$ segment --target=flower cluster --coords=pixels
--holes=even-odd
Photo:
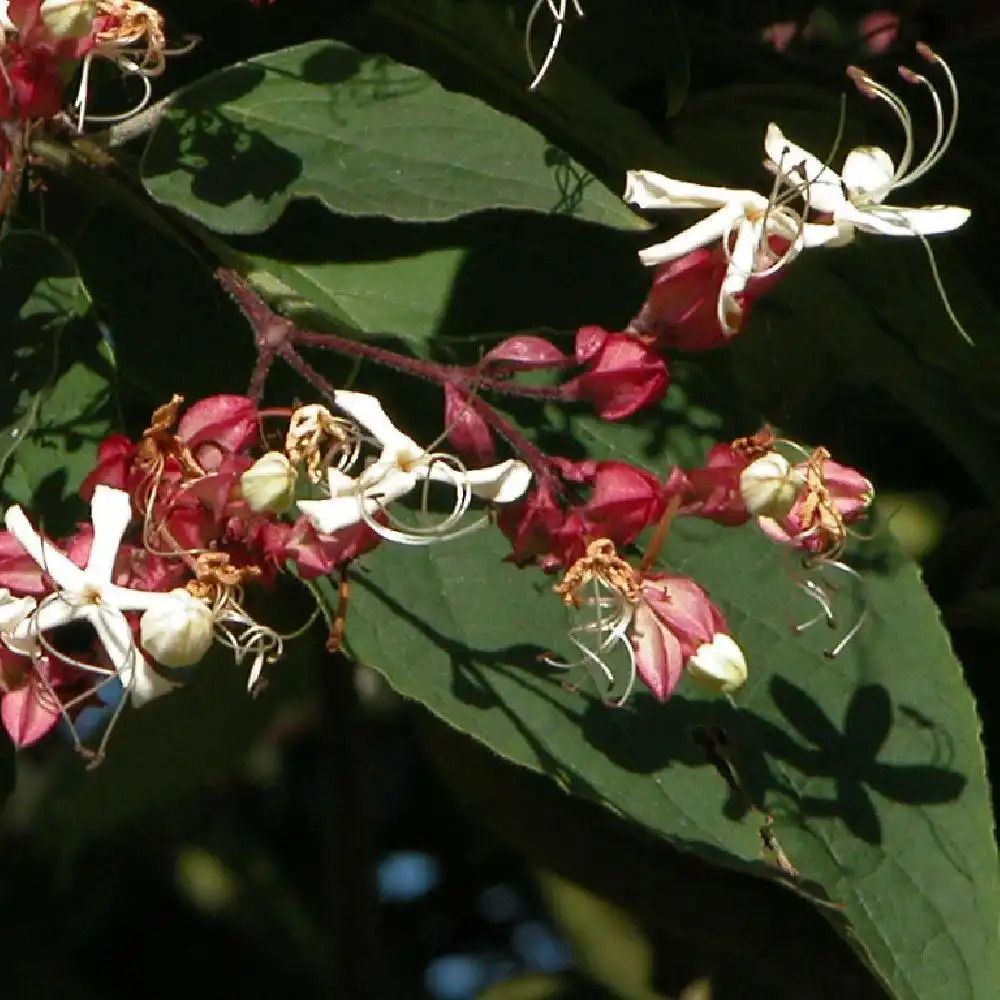
[[[930,150],[915,162],[911,115],[899,97],[855,67],[849,74],[863,95],[887,103],[905,128],[905,147],[897,166],[882,149],[852,149],[839,174],[770,125],[764,138],[765,165],[775,178],[770,194],[691,184],[639,169],[628,174],[625,198],[639,207],[705,209],[708,217],[639,255],[657,270],[648,297],[625,330],[581,326],[569,354],[535,333],[510,336],[468,368],[401,356],[373,344],[302,330],[264,304],[232,270],[218,275],[253,327],[259,355],[247,396],[218,395],[183,410],[179,396],[157,410],[139,441],[115,434],[101,444],[97,465],[81,486],[91,519],[58,545],[42,537],[19,506],[6,510],[0,543],[0,717],[18,745],[30,744],[64,721],[81,751],[101,759],[112,725],[94,751],[85,747],[74,723],[91,706],[117,713],[176,690],[217,643],[248,665],[248,688],[255,693],[290,638],[254,616],[260,597],[287,570],[304,582],[339,571],[385,541],[416,547],[447,541],[495,522],[511,542],[510,562],[561,575],[554,589],[575,618],[567,638],[580,655],[572,664],[548,656],[549,664],[587,668],[609,705],[623,705],[639,679],[663,702],[686,676],[727,697],[748,679],[748,665],[724,615],[697,581],[656,566],[676,518],[697,516],[734,529],[748,525],[799,557],[794,581],[820,609],[799,631],[821,620],[835,625],[834,598],[823,574],[831,569],[861,579],[842,558],[857,523],[867,515],[875,493],[870,481],[820,448],[806,448],[769,429],[715,446],[701,466],[673,469],[664,477],[623,461],[549,457],[484,400],[488,394],[590,406],[603,420],[620,421],[660,402],[669,390],[668,353],[721,347],[744,328],[751,308],[805,249],[846,245],[860,233],[918,238],[959,228],[970,213],[954,206],[897,207],[884,200],[934,167],[952,141],[957,123],[957,91],[948,65],[924,45],[919,55],[945,75],[953,103],[951,115],[927,78],[903,68],[903,81],[929,91],[938,118]],[[67,69],[81,68],[76,107],[83,123],[90,65],[99,56],[145,81],[162,71],[167,51],[161,16],[138,0],[8,0],[3,19],[0,115],[27,126],[59,114]],[[375,395],[335,388],[298,353],[302,347],[336,351],[430,381],[443,390],[445,432],[426,448],[398,428]],[[279,357],[306,379],[322,401],[293,408],[260,409],[265,380]],[[835,658],[863,625],[864,610],[827,655]],[[547,0],[560,32],[567,5]],[[517,376],[538,370],[554,375],[546,385]],[[342,606],[330,632],[335,647],[344,629]],[[644,555],[628,559],[646,532]],[[498,441],[515,456],[497,460]],[[487,512],[469,517],[473,503],[486,504]],[[611,662],[625,655],[625,675]]]
[[[753,302],[772,288],[788,266],[805,249],[845,246],[860,232],[884,236],[915,237],[926,245],[926,236],[954,231],[969,218],[969,209],[945,205],[908,208],[885,203],[889,194],[921,178],[939,162],[954,138],[958,119],[958,90],[948,63],[925,45],[916,46],[920,57],[944,76],[953,109],[947,116],[941,95],[926,76],[900,66],[902,81],[929,92],[937,119],[934,139],[924,156],[914,162],[915,144],[912,115],[900,97],[857,67],[849,67],[848,76],[864,96],[886,103],[904,130],[904,148],[898,164],[880,147],[857,147],[848,153],[839,174],[816,156],[786,138],[778,125],[770,124],[764,138],[764,165],[775,177],[769,196],[756,191],[707,186],[669,178],[647,170],[632,170],[627,177],[624,199],[643,209],[709,209],[711,214],[673,238],[640,251],[642,263],[658,266],[651,293],[629,328],[655,347],[697,351],[723,345],[744,327]],[[967,340],[968,336],[955,317],[938,282],[948,317]]]
[[[731,636],[724,616],[694,579],[652,570],[674,517],[697,516],[734,528],[752,521],[770,540],[801,553],[807,572],[832,567],[856,576],[841,559],[854,524],[866,516],[875,494],[871,482],[856,471],[833,461],[824,447],[810,451],[765,429],[755,435],[713,447],[703,466],[689,469],[675,467],[665,481],[627,463],[553,460],[532,495],[500,512],[499,524],[514,544],[511,559],[521,565],[535,564],[550,572],[566,571],[555,591],[584,618],[570,629],[569,638],[582,655],[574,664],[589,668],[612,704],[623,704],[637,675],[661,701],[669,697],[686,671],[725,694],[740,686],[747,677],[746,662]],[[799,631],[822,618],[835,624],[831,595],[809,574],[798,584],[823,610]],[[655,529],[644,559],[635,569],[619,554],[649,528]],[[624,685],[617,678],[607,656],[620,646],[627,652],[628,664]],[[828,655],[836,657],[861,627],[863,615]]]
[[[25,164],[31,136],[51,122],[68,126],[66,83],[77,76],[76,94],[68,103],[76,130],[81,130],[87,122],[116,122],[134,115],[146,106],[152,95],[151,79],[164,72],[167,56],[189,51],[194,41],[178,49],[167,48],[163,17],[155,8],[138,0],[0,0],[0,161],[5,179],[0,200],[0,212],[5,211],[14,197]],[[114,65],[123,75],[138,79],[143,91],[133,106],[120,113],[99,116],[88,111],[92,66],[95,58]]]
[[[182,414],[179,396],[158,410],[138,442],[115,434],[101,445],[98,463],[80,489],[91,508],[91,521],[59,545],[42,538],[18,505],[6,510],[0,542],[0,713],[4,726],[18,745],[35,743],[61,720],[67,723],[79,750],[99,761],[113,726],[109,725],[96,751],[85,748],[73,722],[86,707],[114,703],[112,723],[125,704],[124,692],[137,707],[176,689],[216,642],[229,649],[238,663],[250,659],[248,687],[255,692],[263,685],[263,666],[279,658],[287,637],[255,619],[249,608],[254,590],[273,587],[278,572],[290,565],[303,580],[327,574],[364,554],[384,539],[415,545],[448,538],[485,524],[485,518],[464,523],[473,495],[497,504],[519,499],[532,478],[525,464],[513,458],[488,468],[468,470],[456,457],[423,449],[394,426],[375,397],[346,391],[336,393],[337,415],[315,404],[292,411],[260,412],[249,397],[222,395],[202,400]],[[455,494],[449,514],[433,523],[409,528],[398,522],[389,505],[431,481]],[[260,455],[263,424],[280,416],[288,424],[282,447]],[[296,499],[300,477],[312,493],[325,480],[325,496]]]

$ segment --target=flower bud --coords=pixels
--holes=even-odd
[[[49,34],[53,39],[61,40],[84,38],[92,32],[94,20],[98,12],[97,0],[43,0],[40,7],[41,18]]]
[[[695,681],[718,693],[728,693],[737,689],[744,684],[748,676],[747,664],[741,649],[730,635],[723,633],[716,633],[710,642],[700,646],[688,662],[687,669]]]
[[[753,461],[741,472],[739,481],[741,496],[751,516],[764,516],[779,520],[788,515],[805,485],[804,475],[792,466],[781,454],[772,451]]]
[[[194,665],[207,653],[213,641],[213,615],[208,607],[184,589],[174,589],[155,605],[144,612],[140,621],[140,638],[143,648],[160,663],[168,667],[182,667]]]
[[[297,472],[287,456],[280,452],[272,451],[259,458],[241,477],[241,487],[244,499],[256,514],[265,511],[281,512],[289,508],[293,502]]]

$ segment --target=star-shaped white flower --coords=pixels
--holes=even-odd
[[[885,204],[884,199],[894,190],[911,181],[906,172],[908,161],[904,159],[897,169],[885,151],[877,147],[858,147],[848,152],[839,175],[801,147],[787,140],[779,127],[772,122],[765,137],[765,149],[772,168],[801,186],[813,211],[833,215],[830,226],[816,226],[818,230],[827,229],[827,236],[812,245],[840,246],[853,241],[856,230],[884,236],[920,237],[953,231],[965,223],[970,215],[969,209],[947,205],[908,207]]]
[[[126,492],[100,484],[95,490],[91,506],[93,537],[91,552],[85,569],[79,568],[60,550],[39,535],[19,506],[10,506],[4,517],[5,526],[37,564],[56,583],[56,589],[44,598],[10,633],[10,646],[26,653],[41,649],[40,634],[75,621],[84,621],[92,626],[124,688],[130,692],[133,705],[140,706],[176,687],[156,672],[137,649],[130,626],[122,612],[155,609],[174,600],[169,594],[125,588],[112,583],[115,562],[122,538],[131,518],[131,502]]]
[[[885,150],[872,146],[858,147],[848,152],[839,175],[815,156],[786,138],[777,124],[770,124],[765,139],[766,167],[799,188],[812,211],[832,214],[834,231],[828,245],[840,245],[852,241],[856,230],[882,235],[920,237],[954,231],[966,222],[970,214],[969,209],[948,205],[907,207],[885,204],[885,199],[893,192],[925,176],[943,157],[954,137],[958,121],[959,99],[956,81],[946,62],[926,45],[917,44],[918,55],[945,74],[952,109],[946,120],[942,98],[928,78],[907,68],[898,68],[904,82],[928,90],[936,115],[935,137],[925,155],[914,163],[915,141],[912,115],[901,97],[857,67],[850,67],[847,74],[864,96],[887,104],[904,129],[904,148],[897,166]]]
[[[625,200],[643,209],[712,209],[711,214],[667,241],[641,250],[639,256],[642,263],[652,266],[675,260],[701,248],[720,243],[728,252],[728,265],[719,293],[717,312],[722,329],[732,333],[739,329],[742,313],[739,297],[751,279],[764,276],[789,263],[803,248],[821,245],[829,241],[830,226],[806,222],[800,214],[778,201],[774,192],[770,198],[755,191],[702,185],[670,178],[648,170],[627,171]],[[787,242],[788,249],[781,253],[773,251],[771,241],[774,236]]]
[[[454,456],[425,450],[395,427],[375,397],[357,392],[337,391],[335,403],[367,430],[382,448],[379,457],[355,478],[332,466],[328,471],[329,498],[321,500],[304,500],[297,503],[319,532],[331,533],[364,521],[385,538],[407,544],[419,545],[449,537],[468,529],[451,530],[468,509],[473,495],[498,503],[512,502],[524,495],[530,483],[532,473],[525,463],[513,459],[479,470],[466,470]],[[443,521],[431,529],[403,531],[376,521],[376,515],[386,510],[388,505],[428,481],[443,483],[455,489],[456,497],[452,510]]]

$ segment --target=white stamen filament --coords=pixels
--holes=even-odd
[[[854,568],[839,560],[827,559],[808,567],[812,570],[821,570],[826,567],[830,567],[848,575],[855,580],[861,590],[862,609],[852,625],[833,647],[824,651],[824,656],[829,659],[835,659],[857,635],[867,620],[869,613],[867,601],[864,594],[864,579]],[[803,632],[822,619],[826,620],[828,626],[832,628],[836,627],[836,620],[833,613],[833,602],[823,583],[808,578],[801,581],[796,581],[798,586],[822,608],[821,612],[808,621],[795,626],[795,633]]]
[[[546,75],[559,46],[562,36],[567,13],[567,0],[535,0],[529,13],[525,27],[524,39],[526,56],[533,78],[528,87],[529,91],[536,89]],[[531,43],[536,17],[544,5],[547,5],[554,22],[554,33],[541,66],[537,66],[531,48]],[[570,0],[576,16],[583,17],[584,11],[579,0]]]
[[[360,504],[363,519],[370,528],[385,539],[413,546],[419,546],[441,541],[449,541],[479,529],[488,523],[486,516],[453,532],[452,527],[458,523],[469,509],[473,495],[472,489],[464,478],[467,473],[465,466],[457,457],[444,453],[432,453],[422,457],[419,464],[427,466],[428,472],[436,465],[446,470],[450,483],[455,488],[455,500],[451,510],[439,523],[426,526],[406,526],[394,516],[388,506],[379,503],[379,512],[385,513],[390,521],[389,525],[382,524],[367,509],[366,501],[373,500],[378,503],[380,499],[377,495],[365,492],[362,478]],[[421,491],[421,513],[428,516],[430,506],[429,501],[430,475],[424,479]]]
[[[865,72],[854,67],[849,67],[848,74],[864,95],[881,100],[893,111],[903,128],[905,143],[903,154],[891,180],[883,188],[868,194],[866,200],[879,201],[891,190],[908,185],[922,177],[939,162],[953,141],[959,118],[959,94],[956,79],[946,61],[925,45],[918,43],[917,50],[921,57],[940,68],[945,77],[952,106],[951,113],[947,120],[942,100],[937,88],[926,77],[903,66],[898,67],[900,75],[907,84],[924,86],[933,104],[935,115],[935,135],[928,151],[916,165],[911,167],[915,148],[915,130],[912,116],[904,101],[884,85],[876,82]]]
[[[633,690],[637,674],[635,654],[628,632],[633,620],[635,607],[625,596],[596,576],[592,581],[593,595],[579,599],[579,606],[595,610],[593,620],[571,627],[567,636],[582,655],[578,660],[567,662],[547,657],[542,658],[546,664],[561,669],[571,669],[582,666],[601,688],[601,677],[608,687],[601,697],[611,707],[622,707],[628,700]],[[615,674],[603,656],[619,644],[624,645],[628,658],[628,676],[624,691],[616,698],[611,698],[615,685]],[[595,650],[593,641],[586,640],[595,635],[600,637]]]

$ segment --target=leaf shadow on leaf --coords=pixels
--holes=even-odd
[[[260,263],[280,262],[279,278],[304,297],[348,315],[359,331],[407,351],[427,345],[438,360],[473,364],[486,349],[514,330],[566,331],[594,321],[614,327],[627,321],[646,289],[647,275],[635,264],[636,236],[573,218],[494,208],[444,222],[408,223],[373,217],[334,217],[310,202],[293,202],[265,236],[240,238],[239,248],[262,258]],[[556,340],[561,348],[572,350],[571,333]],[[310,317],[307,312],[295,316],[300,325]],[[593,270],[594,259],[604,262],[598,274]]]
[[[539,663],[546,651],[540,647],[524,644],[516,644],[492,650],[472,649],[449,638],[411,612],[372,581],[361,575],[354,575],[351,582],[373,593],[392,614],[404,619],[446,653],[453,666],[452,693],[461,701],[484,711],[501,710],[535,753],[541,768],[545,770],[569,792],[600,800],[598,792],[576,772],[566,767],[546,746],[532,728],[511,709],[489,679],[486,670],[490,668],[499,669],[501,665],[518,665],[525,670],[530,670],[530,665]],[[553,701],[555,707],[566,710]]]
[[[191,192],[199,200],[218,206],[233,205],[247,198],[266,201],[287,188],[302,175],[303,166],[300,159],[255,130],[249,129],[218,108],[219,104],[237,99],[254,90],[264,78],[265,70],[258,66],[237,66],[218,79],[210,95],[204,95],[198,89],[192,95],[182,95],[154,133],[143,160],[143,172],[149,177],[176,172],[189,175]]]
[[[871,793],[908,805],[942,804],[958,798],[966,784],[965,776],[940,764],[888,764],[878,759],[894,725],[892,700],[884,685],[867,684],[855,689],[844,716],[842,731],[810,696],[786,679],[774,675],[769,684],[770,694],[785,720],[800,738],[793,737],[787,730],[759,717],[753,721],[761,750],[788,765],[807,779],[830,779],[836,786],[833,797],[796,793],[796,805],[804,817],[839,817],[855,837],[875,845],[882,844],[882,826]]]
[[[722,814],[732,821],[742,820],[752,809],[774,811],[782,820],[808,827],[810,819],[839,819],[855,837],[875,846],[882,843],[883,831],[873,794],[908,805],[942,804],[958,798],[967,782],[964,776],[948,767],[948,753],[928,763],[898,764],[878,760],[893,726],[893,705],[888,691],[877,683],[860,686],[851,697],[841,730],[806,692],[782,677],[773,676],[767,691],[785,724],[779,724],[747,708],[737,708],[722,701],[674,695],[665,705],[640,692],[622,710],[614,710],[596,698],[581,697],[572,704],[556,696],[555,682],[539,670],[547,650],[531,645],[513,645],[489,650],[468,648],[418,618],[368,579],[358,575],[356,582],[378,597],[394,615],[400,615],[446,653],[453,666],[452,694],[459,700],[480,710],[501,710],[530,746],[540,766],[568,790],[599,799],[603,798],[545,743],[544,728],[530,723],[511,709],[489,674],[495,671],[579,727],[583,738],[611,762],[631,774],[649,774],[663,791],[664,772],[674,765],[689,768],[715,765],[730,792]],[[697,734],[711,727],[727,732],[731,769],[720,768],[698,744]],[[825,797],[805,789],[814,781],[834,783],[834,795]]]
[[[907,805],[941,804],[959,798],[967,779],[947,766],[947,757],[924,764],[890,764],[877,760],[893,725],[891,697],[883,686],[872,684],[857,688],[846,711],[843,732],[829,719],[817,703],[799,687],[776,675],[768,688],[778,710],[799,738],[757,713],[722,702],[675,695],[664,705],[645,695],[636,695],[624,710],[615,711],[597,699],[589,699],[579,714],[548,698],[552,706],[580,725],[585,739],[618,766],[632,773],[660,776],[669,766],[700,767],[714,763],[730,790],[722,813],[731,820],[742,820],[753,807],[761,810],[777,795],[782,801],[782,819],[807,825],[810,818],[839,818],[854,836],[871,844],[882,844],[882,828],[871,792]],[[699,746],[698,734],[712,728],[728,734],[726,758],[733,768],[723,768]],[[837,785],[833,798],[798,792],[802,780],[828,779]],[[508,669],[508,677],[524,669],[524,660],[494,657],[483,666]],[[801,777],[792,779],[789,768]],[[542,695],[534,684],[531,692]]]

